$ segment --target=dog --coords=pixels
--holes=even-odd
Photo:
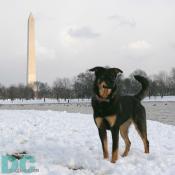
[[[146,115],[145,108],[142,106],[141,101],[147,94],[148,92],[149,83],[147,79],[143,77],[138,75],[134,76],[137,81],[141,83],[142,88],[136,95],[130,96],[119,96],[117,89],[117,82],[116,84],[117,75],[123,73],[123,71],[117,68],[94,67],[88,71],[95,72],[95,78],[93,88],[94,94],[92,97],[91,102],[93,110],[93,115],[95,123],[97,127],[102,146],[104,159],[108,159],[109,157],[108,151],[107,134],[106,130],[110,130],[112,135],[112,158],[111,162],[114,163],[118,160],[118,152],[119,132],[125,143],[125,149],[122,155],[123,157],[127,156],[130,149],[131,143],[128,136],[128,132],[129,126],[133,123],[144,144],[144,152],[149,154],[149,142],[147,138],[147,134]]]

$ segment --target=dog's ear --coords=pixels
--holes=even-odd
[[[117,68],[110,68],[111,73],[115,76],[117,76],[118,73],[123,73],[123,71],[121,69]]]
[[[104,71],[106,69],[103,67],[98,67],[100,66],[89,69],[89,71],[94,72],[95,72],[96,77],[99,73],[100,73]]]
[[[98,71],[102,71],[106,68],[102,67],[98,67],[100,66],[89,69],[89,71],[95,72]]]

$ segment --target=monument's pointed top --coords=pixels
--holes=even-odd
[[[30,11],[29,17],[33,17],[33,13],[31,12]]]

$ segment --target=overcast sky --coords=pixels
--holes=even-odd
[[[37,74],[37,80],[51,84],[58,77],[72,77],[90,68],[98,65],[102,66],[106,65],[122,69],[126,75],[139,68],[144,70],[149,74],[154,74],[162,70],[169,72],[171,67],[175,66],[175,0],[0,0],[0,79],[0,83],[6,85],[26,82],[27,44],[27,22],[30,12],[34,14],[36,25],[36,40]]]

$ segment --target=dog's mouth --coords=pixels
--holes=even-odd
[[[111,94],[112,88],[108,86],[105,82],[100,82],[102,83],[98,84],[99,92],[99,96],[103,98],[106,98]]]

